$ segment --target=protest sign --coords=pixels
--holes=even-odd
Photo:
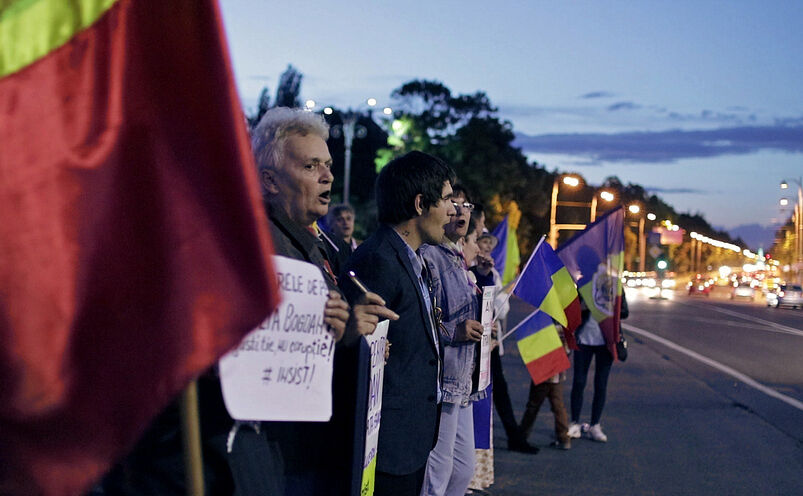
[[[490,366],[491,340],[494,306],[495,290],[495,286],[485,286],[483,291],[481,321],[483,332],[480,344],[480,350],[478,392],[486,389],[490,383]]]
[[[373,334],[364,336],[371,349],[371,364],[367,415],[366,430],[366,438],[361,489],[360,496],[372,496],[374,491],[376,460],[381,414],[383,377],[389,320],[384,320],[378,324]]]
[[[303,421],[328,421],[332,413],[331,389],[334,348],[334,341],[324,322],[324,309],[329,290],[319,268],[309,263],[275,255],[274,260],[282,299],[281,304],[261,325],[246,336],[237,347],[220,359],[219,368],[224,403],[232,418],[240,420]]]

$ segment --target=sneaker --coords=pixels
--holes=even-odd
[[[571,423],[568,429],[567,434],[569,438],[574,438],[576,439],[581,437],[581,428],[580,424],[575,423]]]
[[[567,440],[563,442],[556,440],[549,445],[549,446],[556,449],[565,450],[570,450],[571,448],[571,441]]]
[[[600,424],[595,424],[590,427],[588,431],[590,436],[594,441],[601,442],[607,442],[607,436],[602,432]]]

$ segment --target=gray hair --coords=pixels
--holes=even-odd
[[[255,158],[258,173],[266,169],[276,170],[280,168],[284,158],[284,145],[289,136],[294,135],[306,136],[310,134],[317,135],[325,141],[329,138],[329,127],[322,115],[296,108],[276,107],[267,111],[251,133],[252,148]]]

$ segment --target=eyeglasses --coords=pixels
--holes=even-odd
[[[452,203],[455,209],[464,209],[469,211],[473,211],[475,205],[469,202],[459,203],[452,201]]]

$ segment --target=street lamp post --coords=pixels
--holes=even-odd
[[[368,107],[365,112],[359,109],[362,105],[356,110],[350,108],[346,111],[341,113],[342,124],[332,126],[332,135],[337,138],[338,134],[342,134],[344,141],[343,203],[349,204],[350,192],[350,184],[352,153],[352,146],[354,138],[364,138],[367,134],[367,130],[364,126],[357,124],[360,118],[366,116],[373,119],[372,111],[376,106],[377,100],[373,98],[368,98],[364,105]],[[322,112],[327,115],[331,115],[335,111],[330,107],[325,107]],[[386,106],[383,110],[383,114],[387,116],[392,114],[392,109]],[[315,106],[313,101],[311,107],[308,103],[307,108],[310,109]]]
[[[550,214],[550,225],[548,242],[553,248],[557,248],[557,241],[559,230],[581,230],[585,228],[587,224],[567,224],[557,223],[557,206],[582,207],[590,207],[590,222],[596,221],[596,212],[598,203],[597,198],[597,193],[595,192],[590,203],[586,202],[559,201],[558,196],[561,183],[572,188],[579,186],[580,182],[579,178],[573,175],[567,175],[563,174],[557,176],[554,181],[552,190]],[[599,193],[602,200],[608,202],[613,201],[614,195],[608,191],[603,191]]]
[[[787,189],[790,181],[797,184],[797,202],[794,207],[793,214],[795,233],[794,253],[796,272],[796,278],[797,282],[801,282],[801,268],[803,268],[803,178],[796,179],[786,179],[782,181],[780,185],[781,189]],[[784,204],[782,200],[782,205]]]

